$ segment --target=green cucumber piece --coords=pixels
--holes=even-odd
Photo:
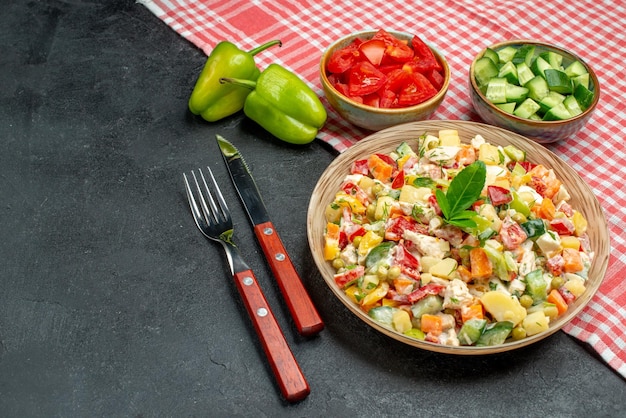
[[[474,72],[475,78],[479,86],[485,86],[493,77],[497,77],[499,71],[497,65],[489,58],[483,56],[475,62],[474,67]]]
[[[559,69],[562,67],[563,57],[562,55],[556,52],[552,51],[544,51],[546,52],[542,52],[539,56],[550,64],[551,67],[555,69]]]
[[[565,103],[561,103],[551,108],[544,114],[543,119],[545,121],[552,121],[565,120],[571,118],[572,114],[568,110],[564,104]]]
[[[406,155],[415,154],[415,152],[407,142],[403,141],[396,149],[396,153],[401,157],[405,156]]]
[[[526,152],[525,151],[518,148],[513,145],[506,145],[503,149],[504,153],[513,161],[517,162],[521,162],[525,161],[526,156]]]
[[[420,319],[424,314],[435,314],[439,312],[443,309],[443,298],[437,295],[427,295],[411,306],[411,310],[414,318]]]
[[[545,113],[551,108],[561,103],[565,100],[566,96],[556,92],[550,91],[547,96],[544,97],[539,103],[542,112]]]
[[[532,297],[533,301],[533,304],[537,304],[547,299],[548,291],[548,285],[546,281],[543,276],[543,271],[540,269],[529,272],[523,279],[526,284],[525,291],[524,293]]]
[[[372,308],[367,312],[370,317],[378,322],[388,325],[392,325],[393,314],[398,308],[393,307],[389,306],[381,306]]]
[[[511,60],[502,66],[499,71],[497,77],[506,79],[508,83],[515,84],[519,83],[516,67]]]
[[[487,58],[491,59],[494,64],[499,64],[499,59],[498,55],[496,51],[490,48],[486,48],[483,54],[483,57],[487,57]]]
[[[552,68],[549,63],[540,56],[538,56],[532,64],[530,68],[532,68],[531,69],[535,75],[540,75],[544,77],[546,77],[544,73],[546,69],[548,69]]]
[[[582,110],[584,111],[590,107],[594,99],[594,93],[587,88],[581,84],[578,84],[574,89],[573,95],[578,102]]]
[[[572,83],[569,76],[563,71],[558,70],[551,68],[547,68],[549,69],[545,69],[544,74],[547,83],[550,90],[563,94],[572,94]]]
[[[507,102],[514,102],[518,103],[521,102],[527,98],[529,90],[528,88],[517,86],[519,85],[508,83],[505,87],[505,97]]]
[[[549,87],[544,77],[540,75],[535,76],[523,86],[529,89],[528,97],[538,102],[539,102],[545,97],[549,94]]]
[[[565,68],[564,72],[570,77],[575,77],[584,74],[588,73],[587,69],[585,67],[580,61],[576,60],[571,63]]]
[[[472,345],[478,341],[488,321],[484,319],[477,319],[473,318],[466,321],[461,328],[457,336],[459,341],[461,345]]]
[[[572,117],[578,116],[579,114],[584,113],[575,97],[572,95],[568,95],[563,102],[564,105]]]
[[[498,50],[497,53],[499,58],[499,62],[502,64],[511,61],[512,59],[515,55],[518,49],[512,46],[508,46]]]
[[[514,102],[510,102],[506,103],[498,103],[494,105],[503,111],[510,114],[513,114],[514,109],[515,111],[516,103]]]
[[[503,78],[495,77],[489,80],[485,96],[492,103],[507,103],[506,94],[506,90],[507,80]]]
[[[535,75],[530,68],[530,66],[523,62],[524,63],[521,63],[516,66],[519,84],[521,86],[525,86],[525,84],[535,77]]]
[[[582,85],[586,88],[589,89],[590,83],[590,77],[589,73],[585,73],[571,78],[574,89],[577,85]]]
[[[509,321],[502,321],[493,324],[489,324],[485,329],[480,337],[476,343],[476,346],[489,346],[500,345],[504,343],[510,334],[513,328],[514,324]]]
[[[534,56],[535,52],[535,45],[527,44],[528,45],[523,45],[517,49],[517,50],[511,61],[513,64],[517,65],[523,62],[527,65],[530,66],[533,61]]]
[[[531,98],[527,98],[517,107],[513,113],[516,116],[523,118],[528,118],[535,113],[540,110],[540,105]]]

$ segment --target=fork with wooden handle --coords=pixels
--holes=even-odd
[[[189,204],[196,224],[198,228],[206,238],[218,242],[224,247],[235,283],[244,303],[274,374],[283,396],[290,402],[294,402],[304,399],[310,392],[309,386],[282,332],[252,271],[240,255],[232,240],[233,234],[233,225],[231,215],[217,184],[211,170],[207,167],[209,173],[214,194],[211,191],[201,170],[198,177],[193,170],[191,173],[195,187],[193,189],[187,176],[183,174]]]

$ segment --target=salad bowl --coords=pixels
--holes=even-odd
[[[541,340],[558,331],[581,312],[598,290],[606,273],[610,250],[608,228],[602,208],[590,188],[576,172],[564,161],[541,145],[518,134],[496,127],[476,122],[454,121],[419,121],[395,126],[370,135],[338,156],[321,175],[311,196],[307,214],[307,228],[308,240],[314,261],[331,292],[359,319],[367,325],[392,338],[406,344],[430,351],[462,355],[477,355],[503,352],[523,347]],[[522,339],[509,339],[502,344],[485,346],[463,345],[444,345],[406,335],[372,318],[339,287],[335,281],[336,270],[324,255],[324,236],[327,223],[324,211],[334,199],[354,161],[361,160],[375,153],[387,154],[395,150],[402,142],[414,140],[427,133],[435,135],[442,130],[456,130],[462,142],[467,143],[477,135],[482,136],[488,143],[503,147],[511,145],[525,152],[527,160],[551,168],[567,189],[571,197],[568,203],[589,221],[587,232],[593,257],[585,284],[585,291],[569,305],[565,312],[550,322],[546,330]]]

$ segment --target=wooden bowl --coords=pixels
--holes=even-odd
[[[475,122],[455,121],[421,121],[396,126],[375,133],[365,138],[338,156],[322,174],[312,194],[308,208],[307,219],[307,231],[309,244],[314,260],[329,288],[344,305],[366,324],[390,337],[412,346],[436,352],[464,355],[490,354],[512,350],[529,345],[547,337],[559,330],[581,312],[597,291],[604,277],[607,268],[610,249],[608,227],[602,208],[590,188],[570,166],[553,153],[541,145],[518,134],[496,127]],[[325,221],[325,207],[332,201],[344,178],[349,172],[351,164],[354,160],[365,158],[374,153],[387,153],[395,149],[402,141],[415,139],[426,132],[436,134],[441,129],[457,129],[463,142],[467,143],[479,133],[491,144],[504,146],[510,144],[526,151],[528,160],[552,168],[557,176],[567,188],[571,196],[569,203],[589,220],[588,233],[592,250],[595,254],[589,272],[585,293],[573,303],[565,314],[552,321],[548,330],[524,339],[497,346],[481,347],[462,346],[458,347],[446,346],[419,340],[406,336],[373,320],[352,301],[345,294],[335,283],[333,276],[335,272],[330,262],[324,260],[323,253]]]

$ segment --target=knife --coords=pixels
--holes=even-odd
[[[235,146],[220,135],[215,136],[234,185],[253,226],[254,232],[262,248],[269,265],[278,283],[281,292],[295,323],[298,332],[304,336],[312,336],[323,330],[324,324],[301,280],[270,218],[255,182],[243,158]]]

